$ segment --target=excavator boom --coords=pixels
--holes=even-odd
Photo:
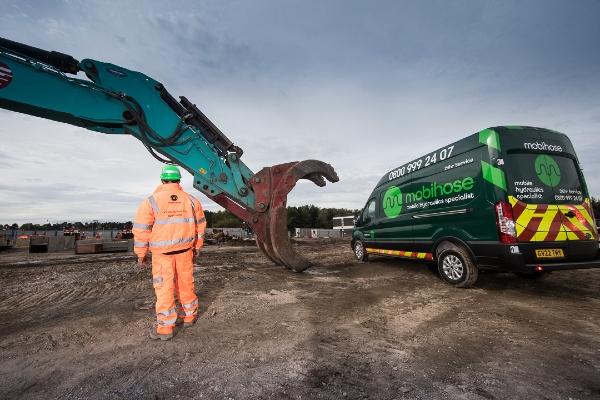
[[[108,134],[128,134],[138,139],[156,159],[162,162],[179,165],[194,176],[194,187],[247,223],[255,233],[257,244],[270,260],[296,271],[302,271],[312,265],[292,248],[287,229],[287,196],[299,179],[307,179],[323,187],[326,179],[332,182],[339,181],[336,172],[329,164],[316,160],[309,160],[287,163],[264,168],[255,175],[241,160],[243,151],[231,141],[191,102],[182,95],[178,102],[161,83],[141,73],[112,64],[90,59],[79,61],[66,54],[48,51],[0,38],[0,108],[61,122]],[[88,80],[70,77],[84,71]]]

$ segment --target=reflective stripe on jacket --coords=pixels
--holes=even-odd
[[[200,202],[194,197],[184,191],[178,183],[167,183],[159,186],[153,194],[142,202],[135,217],[133,226],[134,242],[134,250],[138,257],[144,257],[149,249],[157,253],[164,253],[191,248],[200,248],[203,244],[203,240],[206,223],[205,217]]]

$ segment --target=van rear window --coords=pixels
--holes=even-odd
[[[515,154],[507,154],[505,161],[509,194],[528,204],[581,204],[586,196],[575,161],[570,158],[553,154],[513,153]]]

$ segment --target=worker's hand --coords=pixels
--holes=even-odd
[[[200,248],[196,249],[195,248],[193,252],[194,258],[199,258],[201,253],[200,250]]]
[[[138,257],[138,263],[139,267],[143,268],[147,268],[148,266],[147,259],[147,255],[143,257]]]

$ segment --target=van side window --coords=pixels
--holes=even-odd
[[[363,217],[363,221],[364,223],[368,223],[372,221],[375,217],[376,211],[376,203],[375,199],[371,199],[368,204],[365,210]]]

